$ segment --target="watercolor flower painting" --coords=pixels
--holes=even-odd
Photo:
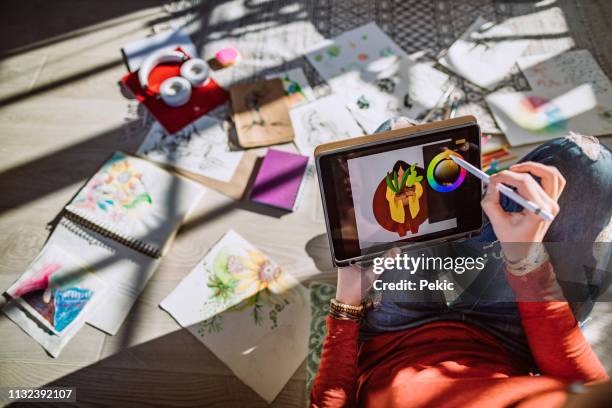
[[[86,185],[79,193],[73,202],[74,206],[94,212],[102,212],[109,216],[112,221],[118,221],[127,216],[138,218],[146,208],[154,203],[142,180],[142,174],[134,169],[128,157],[117,152]]]
[[[223,329],[221,311],[234,312],[250,312],[253,318],[253,322],[257,325],[261,325],[268,321],[271,329],[276,328],[278,315],[288,305],[296,300],[297,291],[293,289],[295,285],[281,267],[257,249],[238,245],[223,246],[216,254],[210,264],[203,263],[203,271],[207,276],[207,287],[212,291],[212,295],[205,301],[201,311],[204,318],[200,325],[200,334],[219,332]]]

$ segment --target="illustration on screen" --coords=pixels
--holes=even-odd
[[[379,184],[375,192],[372,204],[372,209],[377,222],[388,231],[396,232],[400,237],[405,236],[407,232],[418,233],[419,227],[428,217],[428,211],[426,191],[422,183],[425,171],[414,163],[410,165],[401,160],[396,162],[391,171],[386,174]]]

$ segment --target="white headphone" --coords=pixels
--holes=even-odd
[[[169,62],[177,62],[181,63],[180,72],[180,76],[172,77],[164,80],[160,86],[159,95],[166,105],[173,107],[178,107],[187,103],[191,97],[192,87],[202,86],[209,81],[209,68],[207,64],[204,60],[197,58],[191,58],[183,52],[177,49],[173,51],[165,50],[160,50],[149,55],[143,62],[138,72],[138,77],[141,87],[146,91],[152,92],[148,87],[148,79],[151,72],[158,64]]]

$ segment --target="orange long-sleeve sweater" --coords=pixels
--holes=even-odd
[[[518,302],[518,308],[531,351],[541,375],[533,375],[522,361],[510,352],[495,338],[480,328],[457,322],[437,322],[406,330],[382,334],[362,343],[357,342],[359,323],[328,318],[327,325],[328,333],[324,344],[319,370],[314,382],[311,394],[311,407],[371,406],[376,407],[449,407],[492,406],[549,407],[560,406],[565,402],[567,385],[576,381],[588,383],[606,380],[608,376],[600,362],[585,339],[567,302]],[[534,277],[550,275],[553,271],[549,262],[529,274]],[[514,288],[520,285],[520,278],[508,276]]]

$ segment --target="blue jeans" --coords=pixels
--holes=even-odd
[[[537,162],[557,167],[568,182],[559,200],[561,210],[544,238],[548,242],[588,242],[609,241],[612,234],[612,152],[593,138],[573,134],[564,138],[555,139],[536,148],[520,160]],[[380,301],[366,313],[361,328],[361,338],[366,339],[377,334],[411,328],[438,321],[460,321],[480,327],[496,337],[511,351],[526,358],[531,356],[513,293],[506,279],[500,259],[488,259],[486,267],[470,285],[464,296],[451,303],[439,300],[411,302]],[[453,250],[463,256],[477,256],[483,252],[484,248],[497,240],[491,225],[487,220],[479,236],[445,247],[444,251]],[[569,302],[578,322],[584,322],[592,308],[604,278],[592,275],[586,302]],[[521,211],[520,206],[501,195],[501,205],[507,211]],[[398,119],[391,119],[383,124],[376,132],[391,129]],[[555,269],[555,254],[549,254]],[[577,269],[582,265],[568,265]],[[499,302],[491,299],[504,299]],[[433,247],[430,252],[438,250]]]

